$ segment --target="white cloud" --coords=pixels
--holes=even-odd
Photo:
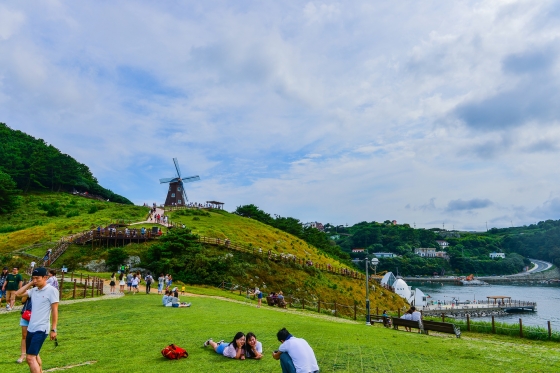
[[[500,1],[478,2],[410,2],[402,6],[380,1],[251,3],[203,2],[163,3],[141,2],[49,2],[34,4],[15,2],[0,7],[0,121],[44,139],[88,165],[104,185],[141,203],[164,197],[156,180],[172,171],[171,157],[178,157],[185,173],[201,175],[202,182],[189,185],[189,198],[198,200],[219,199],[231,207],[252,202],[271,212],[304,219],[338,223],[391,219],[426,226],[442,221],[474,229],[482,228],[487,220],[506,225],[509,218],[519,223],[557,212],[551,194],[560,193],[559,178],[550,165],[558,154],[559,134],[551,105],[559,84],[556,57],[560,32],[555,2]],[[472,123],[488,123],[473,115],[480,107],[495,116],[491,99],[503,104],[499,119],[516,108],[523,117],[514,127],[506,123],[490,130]],[[493,201],[477,211],[448,208],[454,201]],[[538,65],[546,68],[547,89],[535,90],[542,76],[530,68]],[[530,90],[533,104],[524,108],[523,96]]]

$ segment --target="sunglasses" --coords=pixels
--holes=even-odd
[[[55,338],[54,341],[54,348],[58,347],[59,345],[57,338]]]

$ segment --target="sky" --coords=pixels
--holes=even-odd
[[[7,1],[0,2],[0,123],[42,139],[89,166],[101,185],[138,203],[164,203],[167,187],[158,179],[176,176],[172,158],[178,158],[183,176],[200,175],[200,181],[185,185],[190,202],[223,201],[227,211],[251,203],[270,213],[336,225],[372,221],[396,220],[416,227],[473,230],[517,226],[560,217],[560,175],[555,166],[560,159],[560,3],[553,1],[343,1],[100,1]]]

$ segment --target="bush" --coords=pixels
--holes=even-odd
[[[78,210],[73,210],[69,212],[66,215],[67,218],[76,217],[74,216],[79,216],[80,214]]]
[[[98,209],[97,205],[92,205],[89,210],[88,213],[89,214],[93,214],[97,212],[98,210]]]

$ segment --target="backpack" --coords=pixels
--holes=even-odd
[[[188,352],[182,348],[179,347],[173,344],[170,344],[170,345],[164,348],[161,352],[164,357],[168,359],[174,359],[187,358],[188,356]]]

